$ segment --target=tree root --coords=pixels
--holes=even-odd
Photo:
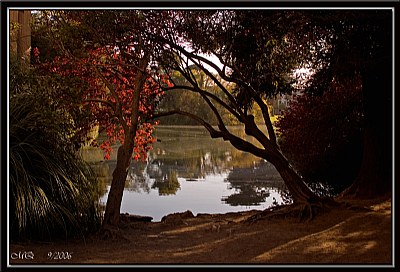
[[[123,235],[122,234],[120,229],[116,227],[110,226],[104,226],[99,232],[99,238],[102,240],[122,240],[130,242],[130,240]]]
[[[244,222],[249,223],[254,223],[258,221],[273,218],[281,218],[285,219],[290,218],[295,218],[299,221],[310,221],[314,218],[319,214],[329,211],[332,207],[336,207],[341,204],[331,199],[326,198],[321,199],[317,201],[306,201],[294,204],[278,206],[261,211],[254,215],[244,220]]]

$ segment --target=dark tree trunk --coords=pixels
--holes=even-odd
[[[245,130],[246,134],[255,137],[262,145],[266,149],[262,150],[253,145],[249,144],[242,139],[235,136],[229,135],[225,131],[224,139],[229,140],[232,145],[238,149],[247,152],[264,159],[274,165],[278,172],[280,174],[292,197],[294,204],[303,204],[308,205],[321,203],[322,205],[323,200],[313,193],[296,171],[292,167],[288,161],[279,149],[277,145],[272,143],[257,127],[254,122],[254,118],[251,117],[246,120],[245,125]]]
[[[248,135],[254,135],[264,147],[268,156],[262,157],[273,164],[284,181],[290,193],[295,204],[303,203],[307,204],[314,203],[321,201],[321,199],[310,190],[303,180],[290,164],[286,157],[282,153],[276,143],[276,139],[275,135],[273,131],[272,124],[268,123],[272,126],[268,130],[270,133],[270,139],[266,139],[265,135],[262,135],[255,123],[253,117],[246,119],[245,126],[245,130]],[[262,110],[268,111],[268,107]],[[266,143],[269,142],[270,144]]]
[[[318,212],[326,210],[331,206],[336,206],[337,203],[332,198],[320,197],[313,192],[306,184],[302,178],[293,168],[287,160],[279,150],[275,150],[269,153],[273,155],[266,158],[270,163],[274,165],[278,172],[281,176],[292,198],[293,204],[285,208],[281,213],[286,216],[288,214],[293,214],[297,216],[301,219],[312,219]],[[264,212],[261,212],[261,215],[256,215],[249,218],[249,221],[257,220],[257,218],[263,217]],[[266,216],[269,216],[267,208],[266,212]]]
[[[360,198],[372,198],[381,196],[391,192],[392,172],[392,122],[393,118],[392,113],[392,70],[391,59],[386,59],[386,62],[381,61],[369,69],[363,72],[363,89],[364,117],[365,121],[364,132],[363,158],[359,173],[352,185],[343,192],[342,195]]]
[[[312,192],[304,182],[303,180],[290,164],[280,151],[276,150],[273,154],[274,154],[268,161],[274,165],[276,169],[281,176],[292,197],[295,204],[302,203],[313,203],[318,201],[319,197]]]
[[[391,192],[392,172],[393,133],[392,129],[393,117],[392,109],[393,97],[392,93],[393,87],[393,58],[392,51],[393,49],[392,18],[391,14],[381,12],[382,16],[378,16],[375,14],[373,18],[369,20],[369,27],[371,31],[369,35],[365,35],[366,39],[364,47],[361,70],[363,94],[364,120],[365,120],[363,158],[359,173],[352,185],[342,193],[343,195],[361,198],[374,198]]]
[[[133,151],[129,152],[129,148],[126,144],[120,146],[118,150],[117,157],[117,163],[116,167],[113,172],[113,179],[110,187],[110,191],[108,195],[105,213],[103,223],[103,230],[110,226],[119,226],[120,210],[123,194],[124,189],[132,154]]]
[[[314,203],[319,201],[319,197],[312,192],[297,173],[291,166],[290,164],[283,162],[274,162],[273,164],[282,178],[290,193],[295,204],[304,203]]]
[[[108,196],[102,227],[102,231],[106,237],[107,231],[111,231],[111,228],[119,228],[120,210],[124,188],[135,143],[135,138],[139,122],[139,110],[141,90],[142,90],[147,76],[144,72],[149,60],[149,55],[146,54],[140,61],[138,73],[135,78],[134,86],[136,90],[133,95],[131,110],[132,110],[130,119],[132,124],[129,127],[121,117],[119,121],[124,124],[125,139],[124,144],[119,147],[117,155],[117,165],[113,173],[113,178]]]

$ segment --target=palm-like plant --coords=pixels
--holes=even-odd
[[[47,88],[52,88],[44,83],[43,79],[38,80],[29,69],[22,70],[17,62],[12,62],[10,66],[11,79],[10,84],[10,102],[9,161],[10,209],[10,229],[13,238],[50,238],[96,230],[99,225],[100,217],[96,205],[98,197],[95,193],[96,180],[90,168],[79,156],[75,149],[70,137],[73,132],[72,122],[66,113],[49,98]]]

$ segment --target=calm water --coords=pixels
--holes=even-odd
[[[275,204],[285,201],[281,194],[286,188],[280,176],[272,165],[250,154],[239,151],[221,139],[212,139],[203,127],[158,126],[155,132],[158,141],[154,144],[153,149],[149,152],[147,162],[132,162],[129,171],[122,202],[121,212],[142,215],[152,216],[154,221],[160,221],[163,216],[171,213],[191,210],[195,215],[199,213],[223,213],[256,209],[263,210]],[[91,147],[82,149],[83,157],[92,164],[100,181],[104,194],[99,201],[105,204],[112,177],[112,172],[116,164],[116,151],[119,146],[114,146],[110,161],[103,161],[103,151]],[[240,128],[236,127],[232,130],[239,135],[244,136]]]

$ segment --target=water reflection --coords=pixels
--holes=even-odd
[[[177,172],[174,170],[170,170],[168,174],[166,175],[162,175],[162,177],[160,178],[155,178],[155,180],[151,188],[154,189],[158,189],[159,195],[172,195],[176,194],[177,190],[180,189],[180,184],[178,180]]]
[[[275,192],[282,193],[286,188],[279,174],[271,164],[261,159],[258,163],[254,163],[254,167],[235,167],[230,171],[226,180],[230,183],[230,187],[237,189],[238,193],[233,194],[224,198],[222,200],[233,206],[246,205],[248,206],[253,205],[258,205],[271,195],[271,192]],[[279,204],[276,198],[273,196],[273,204],[275,205]]]
[[[178,211],[177,207],[183,211],[189,209],[200,212],[211,213],[237,211],[245,209],[265,209],[272,205],[283,202],[282,194],[287,190],[280,176],[272,165],[250,154],[239,151],[234,148],[228,143],[220,139],[211,139],[203,127],[158,127],[155,133],[158,139],[153,148],[148,154],[146,163],[133,161],[129,169],[121,211],[139,214],[143,212],[156,218],[166,214],[154,215],[170,208],[169,213]],[[118,146],[113,146],[114,151],[109,161],[104,161],[102,151],[92,148],[86,148],[82,150],[83,157],[92,164],[102,183],[104,194],[103,199],[105,203],[109,186],[116,163],[115,154]],[[234,128],[236,133],[243,137],[239,128]],[[139,211],[139,207],[143,207],[143,211]],[[148,204],[139,203],[139,201],[145,202]]]

